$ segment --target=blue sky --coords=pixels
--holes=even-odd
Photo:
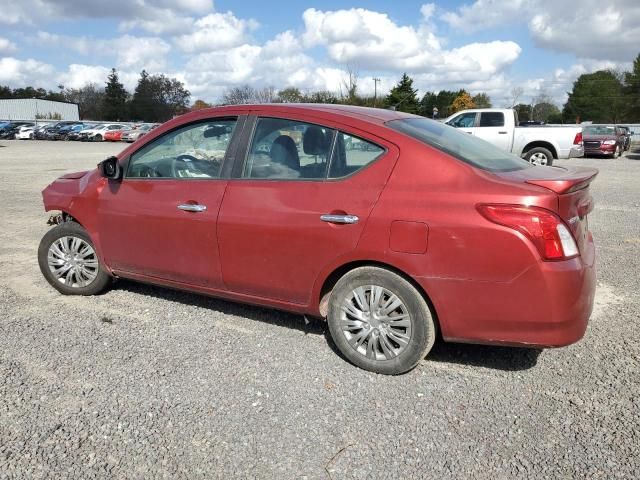
[[[640,5],[637,0],[581,1],[580,5],[562,0],[379,1],[309,1],[151,0],[0,0],[0,84],[77,87],[90,82],[102,84],[110,67],[117,67],[126,86],[132,89],[141,69],[174,76],[184,81],[195,97],[214,103],[226,89],[238,85],[281,88],[294,86],[306,91],[329,90],[339,93],[349,72],[357,75],[359,89],[366,94],[373,90],[373,77],[381,78],[381,91],[389,89],[407,71],[421,92],[465,88],[473,93],[487,92],[497,106],[508,104],[518,92],[524,103],[539,95],[547,95],[561,104],[573,81],[581,74],[604,68],[627,69],[640,50]]]

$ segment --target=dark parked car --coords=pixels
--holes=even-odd
[[[325,318],[335,344],[346,358],[364,369],[394,375],[411,369],[430,351],[438,332],[445,341],[552,347],[574,343],[583,336],[593,305],[595,286],[595,246],[586,220],[594,205],[588,188],[598,170],[581,167],[549,168],[535,165],[437,121],[389,110],[344,106],[303,104],[235,106],[200,110],[175,118],[150,132],[117,155],[101,162],[96,170],[66,174],[43,190],[44,205],[56,225],[44,235],[38,250],[39,265],[47,281],[62,294],[93,295],[107,288],[115,278],[125,278]]]
[[[613,125],[588,125],[583,127],[583,140],[585,156],[607,156],[613,158],[619,157],[623,153],[626,139],[624,131],[620,127]]]
[[[0,139],[14,139],[16,134],[22,126],[32,126],[36,125],[32,122],[24,121],[17,121],[13,122],[7,122],[4,126],[0,127]]]
[[[68,136],[73,132],[77,132],[82,130],[86,126],[82,123],[78,122],[79,123],[66,124],[56,130],[53,134],[51,140],[68,140]]]
[[[630,127],[626,126],[619,126],[619,128],[623,130],[625,136],[624,151],[628,151],[630,149],[632,133]]]

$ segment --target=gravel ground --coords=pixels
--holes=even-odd
[[[105,295],[85,298],[60,296],[45,282],[38,269],[35,249],[47,228],[39,191],[61,173],[90,168],[122,145],[0,141],[0,200],[5,209],[0,238],[0,478],[415,478],[637,478],[640,467],[640,301],[640,150],[617,160],[577,159],[557,163],[597,166],[601,173],[592,187],[597,206],[589,221],[598,246],[599,280],[595,310],[585,339],[575,346],[541,352],[523,349],[441,344],[414,371],[399,377],[378,376],[355,368],[335,354],[324,324],[293,315],[122,281]]]

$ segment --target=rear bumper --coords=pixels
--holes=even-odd
[[[509,282],[482,282],[469,280],[429,279],[417,279],[430,294],[439,317],[442,334],[445,340],[458,342],[543,347],[561,347],[577,342],[584,336],[593,307],[596,283],[595,250],[592,239],[585,246],[585,251],[580,257],[560,262],[539,262]]]
[[[578,145],[574,145],[576,146],[571,147],[569,151],[568,158],[579,158],[584,156],[585,152],[583,146]]]

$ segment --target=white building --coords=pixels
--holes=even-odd
[[[79,120],[78,104],[30,98],[32,99],[0,99],[0,120],[36,120],[40,119],[45,120]]]

